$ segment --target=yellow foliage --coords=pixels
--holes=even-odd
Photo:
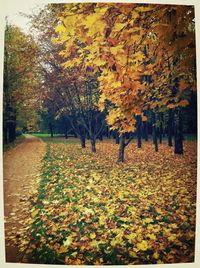
[[[31,214],[31,217],[34,218],[35,218],[38,213],[39,213],[39,209],[34,210]]]
[[[149,223],[153,222],[153,219],[151,218],[145,218],[144,220],[143,218],[143,223]]]
[[[123,45],[117,45],[119,46],[111,47],[110,50],[113,55],[117,55],[119,53],[124,53]]]
[[[153,258],[158,259],[159,257],[158,251],[157,253],[156,251],[153,255]]]
[[[143,240],[142,242],[138,243],[137,242],[137,246],[136,244],[138,250],[146,251],[148,249],[148,245],[147,241]]]
[[[147,237],[151,239],[149,240],[156,240],[156,236],[153,234],[147,234]]]
[[[92,239],[96,238],[96,234],[94,232],[90,234],[90,238]]]

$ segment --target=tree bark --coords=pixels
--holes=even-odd
[[[80,135],[81,146],[82,148],[86,148],[86,139],[85,135],[81,134],[83,135]]]
[[[91,149],[92,152],[96,152],[96,142],[94,137],[90,137]]]
[[[103,136],[101,132],[99,135],[99,140],[102,141],[103,141]]]
[[[11,144],[12,141],[13,143],[16,138],[16,125],[14,121],[13,122],[9,122],[8,125],[8,139]]]
[[[174,122],[174,139],[175,137],[174,152],[176,154],[183,154],[183,141],[182,124],[181,111],[179,107],[178,108],[177,107],[175,111]]]
[[[125,139],[124,134],[121,134],[120,138],[119,149],[118,162],[124,162],[124,158],[125,144]]]
[[[155,114],[153,111],[152,117],[153,121],[152,128],[153,141],[155,148],[155,152],[158,152],[158,143],[157,136],[156,121]]]
[[[117,130],[116,132],[115,136],[115,140],[116,144],[119,144],[120,142],[119,134]]]
[[[66,122],[65,127],[65,139],[68,139],[68,127]]]
[[[53,128],[52,123],[49,123],[49,127],[51,138],[53,138]]]
[[[172,139],[172,133],[173,123],[172,125],[173,121],[173,113],[172,109],[170,109],[168,115],[168,146],[172,147],[173,146]]]
[[[143,137],[145,141],[148,141],[148,123],[149,122],[145,121],[143,123]]]
[[[137,116],[137,122],[136,126],[137,130],[137,144],[138,148],[141,148],[142,146],[142,129],[141,131],[142,123],[141,116]]]
[[[159,140],[160,144],[162,144],[162,140],[163,132],[162,122],[160,123],[159,134]]]
[[[6,144],[8,143],[8,130],[6,124],[7,123],[4,123],[3,130],[3,143]]]

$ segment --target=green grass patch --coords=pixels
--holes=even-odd
[[[31,134],[34,136],[42,139],[44,142],[49,143],[60,144],[58,143],[67,144],[75,144],[80,143],[79,139],[77,138],[70,138],[66,139],[65,137],[60,134],[55,134],[52,138],[50,134],[40,133],[33,133],[35,134]]]

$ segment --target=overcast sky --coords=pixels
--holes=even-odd
[[[4,13],[4,19],[6,15],[7,17],[8,15],[8,22],[18,26],[26,33],[30,32],[29,31],[29,26],[28,22],[29,22],[28,18],[24,17],[21,14],[20,16],[20,12],[27,14],[31,14],[32,12],[36,12],[45,5],[45,1],[31,0],[22,0],[18,1],[14,0],[5,0],[5,1],[2,5],[1,3],[1,8],[3,5]]]

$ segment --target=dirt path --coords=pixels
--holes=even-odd
[[[19,251],[13,240],[17,240],[21,232],[24,232],[25,226],[23,226],[23,220],[26,216],[29,211],[29,203],[28,201],[32,193],[37,190],[40,175],[41,161],[44,155],[46,146],[44,142],[37,138],[30,135],[27,135],[25,140],[20,144],[16,147],[5,153],[3,160],[4,188],[4,204],[5,226],[5,230],[6,258],[6,262],[21,262],[22,256]]]

